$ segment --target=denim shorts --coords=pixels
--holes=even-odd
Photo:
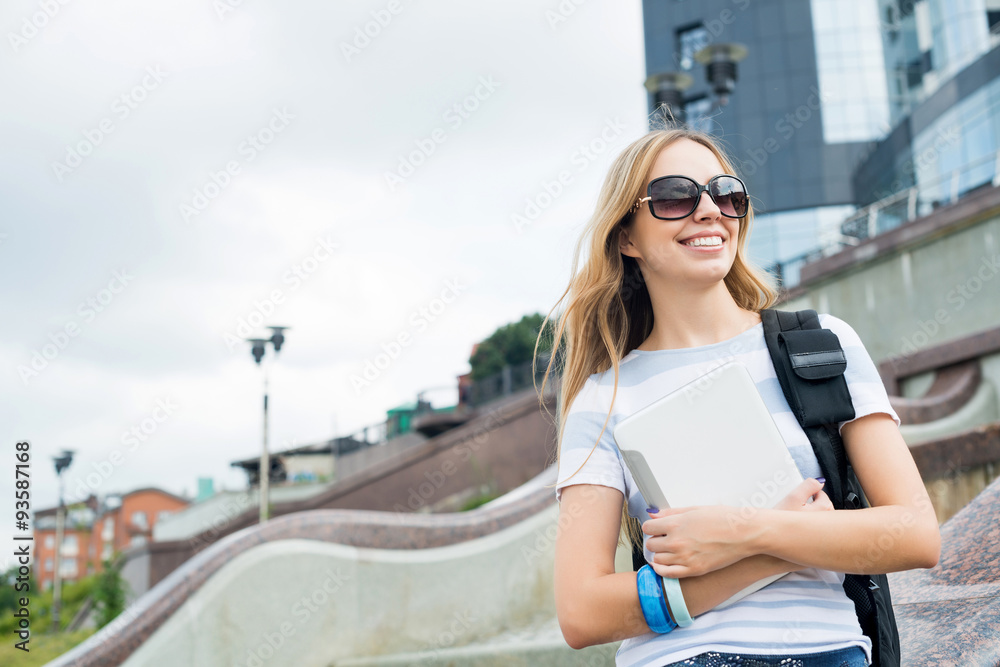
[[[856,646],[843,649],[816,653],[785,655],[762,655],[707,652],[682,661],[671,663],[664,667],[868,667],[868,662],[864,650]]]

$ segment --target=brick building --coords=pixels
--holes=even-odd
[[[153,528],[156,522],[188,506],[190,501],[162,490],[153,488],[142,488],[123,494],[111,495],[100,501],[93,494],[85,501],[68,506],[64,528],[61,569],[63,581],[74,581],[100,571],[104,561],[132,546],[138,546],[151,539]],[[35,575],[40,587],[45,590],[52,586],[55,575],[55,543],[57,507],[37,511],[34,516],[35,556]]]
[[[67,507],[64,529],[61,570],[63,581],[74,581],[94,572],[91,555],[94,550],[91,544],[93,523],[99,506],[98,499],[92,495],[87,500]],[[38,511],[34,514],[35,564],[35,576],[41,589],[47,589],[52,586],[55,575],[55,550],[57,507]]]

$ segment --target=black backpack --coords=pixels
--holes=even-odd
[[[788,403],[811,444],[825,479],[824,490],[836,509],[860,509],[868,506],[861,485],[848,461],[837,423],[855,418],[855,412],[843,373],[846,369],[846,358],[837,336],[831,331],[820,326],[817,313],[813,310],[790,312],[769,309],[761,311],[765,340],[782,390]],[[872,667],[900,667],[900,645],[886,574],[846,574],[843,586],[846,594],[853,601],[861,629],[872,642]],[[633,545],[633,567],[638,570],[645,562],[641,544]]]

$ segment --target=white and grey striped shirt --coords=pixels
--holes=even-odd
[[[790,409],[780,387],[764,339],[761,323],[729,340],[695,348],[652,351],[633,350],[621,360],[617,396],[607,427],[594,449],[611,404],[614,380],[613,369],[590,376],[566,413],[556,493],[572,484],[593,484],[617,488],[628,500],[629,513],[641,521],[647,520],[646,505],[616,447],[611,433],[618,422],[664,395],[705,374],[722,363],[736,359],[746,365],[803,478],[822,475],[808,439]],[[663,665],[710,651],[749,654],[791,654],[827,651],[854,646],[862,647],[871,662],[871,644],[859,627],[852,601],[844,594],[842,573],[812,568],[792,573],[724,609],[709,611],[697,617],[692,625],[662,635],[650,633],[625,640],[618,651],[616,665],[633,667]],[[839,318],[821,314],[819,323],[837,334],[847,358],[846,378],[857,418],[874,413],[887,413],[899,424],[875,366],[855,331]]]

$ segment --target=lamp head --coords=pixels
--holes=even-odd
[[[737,63],[745,58],[748,52],[746,47],[740,44],[732,43],[715,43],[707,46],[697,51],[694,56],[697,61],[706,66],[706,77],[712,86],[715,93],[720,99],[720,104],[725,104],[734,89],[737,78]]]
[[[270,339],[276,353],[280,352],[280,350],[285,339],[283,332],[291,327],[283,326],[271,326],[269,327],[272,331],[272,335]]]
[[[71,465],[74,452],[71,450],[63,450],[62,454],[53,457],[57,474],[57,475],[61,475],[61,473]]]
[[[266,351],[265,345],[269,339],[255,338],[246,340],[252,344],[251,352],[254,358],[255,362],[259,365]]]

